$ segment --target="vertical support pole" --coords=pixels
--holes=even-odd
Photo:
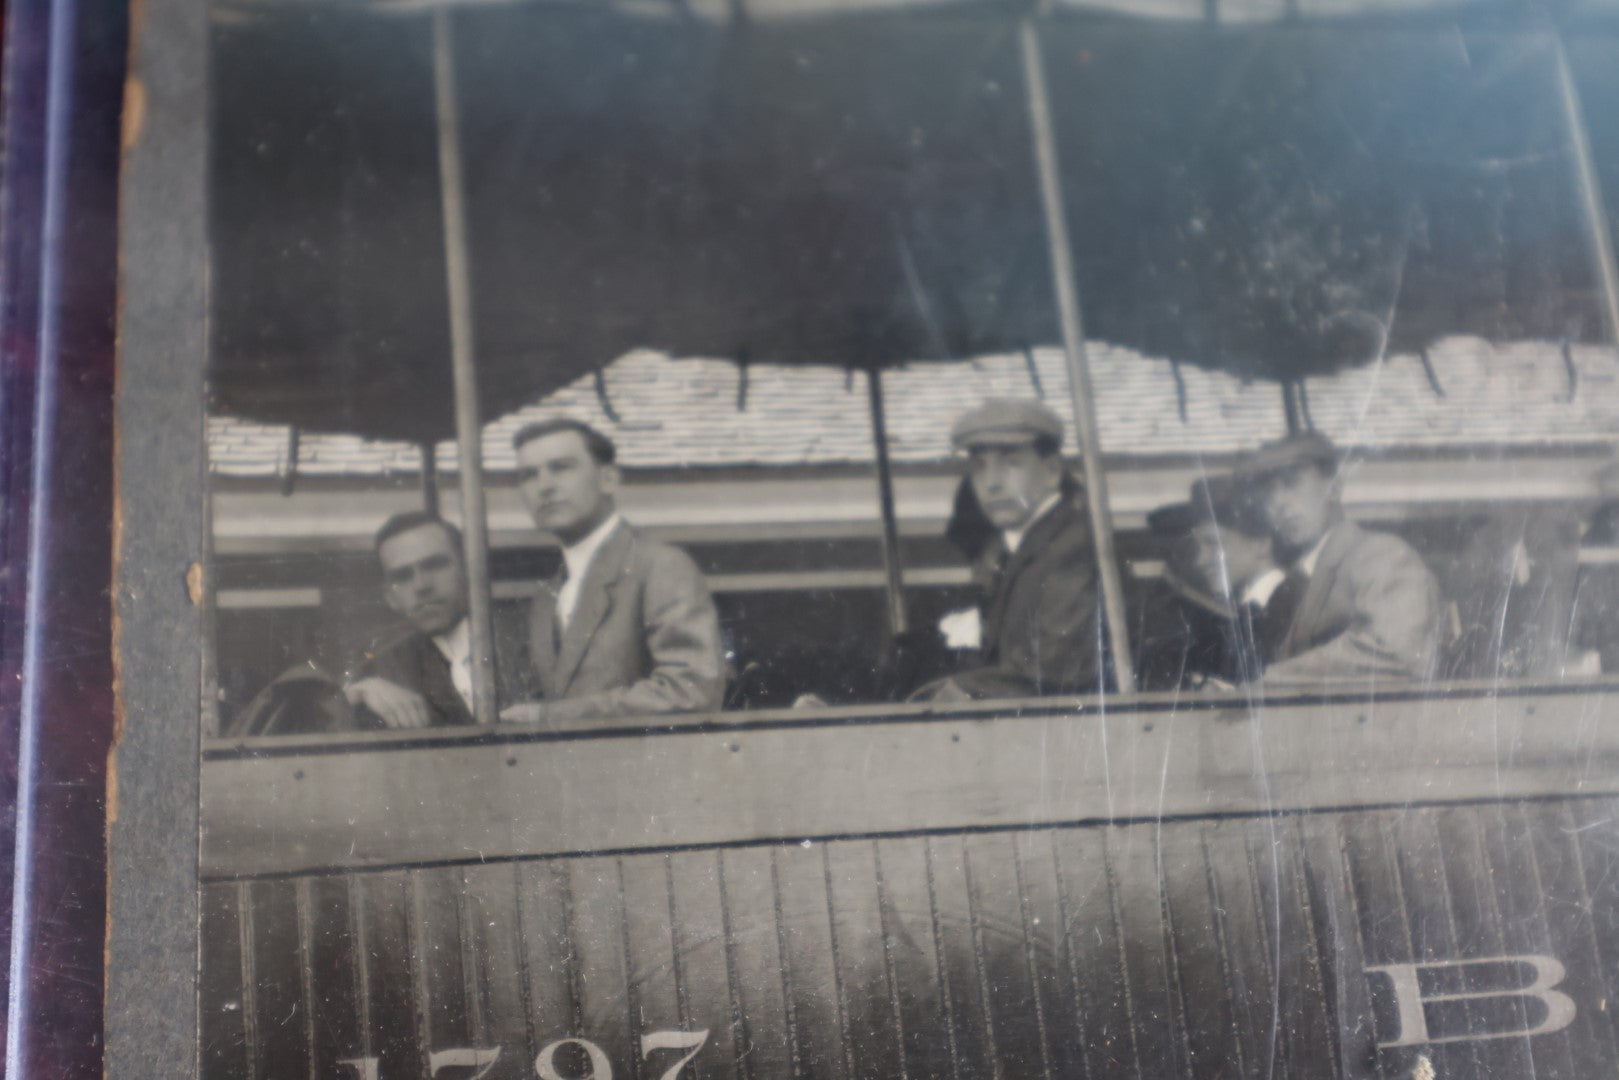
[[[1561,33],[1553,28],[1550,37],[1563,114],[1574,159],[1577,189],[1587,230],[1593,264],[1600,290],[1609,344],[1619,345],[1619,277],[1612,238],[1605,212],[1603,194],[1593,160],[1580,98],[1571,71]]]
[[[1080,309],[1077,278],[1072,258],[1062,196],[1060,170],[1040,43],[1034,15],[1025,15],[1020,22],[1020,46],[1052,274],[1060,319],[1069,384],[1084,473],[1087,502],[1092,525],[1115,681],[1120,692],[1133,693],[1136,687],[1121,576],[1115,551],[1113,530]]]
[[[886,580],[887,601],[890,630],[895,635],[907,633],[908,619],[904,600],[902,570],[899,551],[899,539],[880,370],[874,366],[867,371],[872,433],[874,438],[882,531],[882,551]]]
[[[1286,427],[1286,434],[1290,436],[1300,433],[1303,428],[1300,413],[1298,397],[1295,391],[1295,383],[1290,380],[1283,379],[1277,382],[1283,399],[1284,416]]]
[[[441,502],[437,471],[436,444],[430,440],[423,440],[419,445],[421,476],[421,490],[424,512],[436,515],[440,514]]]
[[[201,499],[203,520],[202,557],[193,573],[199,578],[196,582],[188,581],[200,611],[201,650],[199,670],[202,734],[206,739],[220,736],[222,725],[220,711],[220,674],[218,654],[218,620],[217,579],[214,534],[214,484],[211,467],[204,466],[205,480]]]
[[[485,508],[471,291],[455,72],[449,12],[439,6],[432,13],[434,81],[455,411],[459,464],[459,487],[469,594],[469,619],[474,715],[480,725],[498,720]]]

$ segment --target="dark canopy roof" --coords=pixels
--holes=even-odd
[[[660,1],[636,8],[558,3],[464,6],[453,17],[484,415],[503,413],[637,346],[742,360],[877,365],[1012,349],[1057,339],[1012,14],[1001,5],[848,1],[806,18],[773,18],[787,0],[725,2],[750,18],[707,18],[721,0]],[[1391,4],[1403,17],[1233,22],[1272,9],[1260,0],[1224,0],[1221,19],[1129,19],[1061,8],[1042,23],[1087,334],[1155,354],[1271,379],[1297,377],[1424,344],[1445,334],[1597,340],[1603,332],[1547,42],[1486,6],[1457,17],[1454,5]],[[213,387],[218,408],[266,420],[392,437],[438,437],[451,430],[447,324],[428,17],[418,13],[267,5],[220,9],[214,28]],[[1619,38],[1599,30],[1571,37],[1569,52],[1590,117],[1619,115]],[[1605,123],[1590,132],[1606,188],[1619,193],[1619,132]],[[1203,0],[1117,0],[1115,7],[1202,14]]]

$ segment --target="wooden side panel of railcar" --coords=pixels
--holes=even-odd
[[[1619,924],[1619,800],[1605,797],[990,831],[500,862],[205,885],[203,1056],[208,1077],[517,1077],[541,1075],[639,1078],[912,1077],[1493,1077],[1586,1078],[1615,1071],[1615,926]]]

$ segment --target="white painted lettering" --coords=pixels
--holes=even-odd
[[[1406,964],[1381,965],[1365,968],[1366,973],[1384,975],[1389,979],[1394,992],[1399,1031],[1396,1040],[1377,1044],[1384,1048],[1546,1034],[1567,1027],[1573,1020],[1577,1012],[1574,1000],[1554,988],[1565,978],[1566,970],[1557,958],[1541,955],[1506,956]],[[1527,1028],[1451,1034],[1430,1032],[1424,1008],[1429,1003],[1507,997],[1535,998],[1545,1007],[1546,1015],[1539,1023]],[[1478,967],[1511,963],[1527,965],[1534,971],[1533,979],[1525,985],[1456,992],[1423,993],[1419,983],[1419,972],[1451,968]]]

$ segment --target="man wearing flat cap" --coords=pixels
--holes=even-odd
[[[1280,588],[1296,595],[1296,605],[1263,676],[1266,686],[1313,685],[1326,681],[1431,678],[1439,655],[1442,602],[1438,582],[1417,552],[1397,536],[1365,529],[1345,519],[1341,506],[1337,451],[1327,439],[1311,431],[1261,446],[1237,466],[1236,481],[1252,490],[1271,534],[1278,562],[1287,569],[1287,580]]]
[[[1186,501],[1158,508],[1147,515],[1148,528],[1170,544],[1158,588],[1147,591],[1136,618],[1137,668],[1144,689],[1193,689],[1236,685],[1256,680],[1275,647],[1274,625],[1288,617],[1269,608],[1286,574],[1274,563],[1270,534],[1251,499],[1243,497],[1229,477],[1202,477],[1192,484]]]
[[[969,554],[974,560],[974,578],[982,593],[976,611],[978,664],[920,690],[916,697],[932,700],[1014,697],[1088,692],[1099,685],[1104,670],[1096,563],[1088,519],[1075,503],[1079,484],[1065,468],[1060,455],[1064,424],[1053,412],[1034,401],[991,399],[959,418],[951,431],[952,443],[967,463],[963,498],[981,512],[987,533]]]

